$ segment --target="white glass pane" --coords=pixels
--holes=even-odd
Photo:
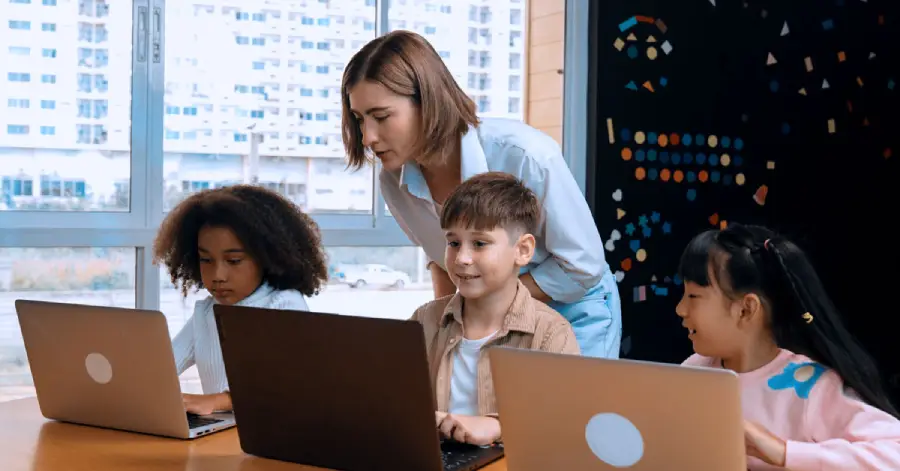
[[[34,395],[33,384],[14,305],[15,299],[23,299],[131,308],[135,308],[135,250],[131,248],[0,248],[0,402]]]
[[[185,0],[170,0],[166,3],[164,143],[164,210],[169,210],[191,192],[237,183],[258,183],[288,196],[308,212],[372,213],[372,170],[368,168],[352,173],[345,170],[345,155],[341,139],[341,113],[340,86],[344,66],[354,52],[375,37],[375,1],[288,1],[284,0],[215,2],[202,4]]]
[[[0,14],[0,162],[0,210],[83,211],[128,211],[130,206],[132,45],[132,0],[111,1],[105,0],[79,0],[63,2],[3,2]]]

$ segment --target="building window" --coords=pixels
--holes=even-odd
[[[15,30],[30,30],[31,26],[31,21],[15,20],[9,20],[8,24],[10,29]]]
[[[247,142],[248,138],[247,134],[243,133],[234,133],[234,142]]]
[[[45,58],[56,58],[57,56],[57,50],[55,49],[50,49],[46,48],[42,50],[42,56]]]
[[[510,53],[509,58],[509,68],[518,70],[522,68],[522,55],[519,53]]]
[[[330,19],[328,18],[320,18],[317,20],[317,24],[320,26],[329,26],[330,24]]]
[[[22,98],[9,98],[8,101],[8,108],[14,108],[25,109],[30,108],[30,100]]]
[[[40,130],[41,135],[50,136],[56,135],[55,134],[55,127],[53,126],[42,126],[41,125]]]
[[[308,88],[301,88],[300,93],[300,95],[305,97],[309,97],[313,96],[313,90]]]
[[[7,133],[11,135],[25,135],[29,134],[29,125],[15,125],[11,124],[7,126]]]
[[[41,78],[41,82],[45,84],[55,84],[56,82],[56,76],[51,74],[43,74]]]
[[[330,50],[330,43],[326,42],[318,42],[317,45],[317,49],[320,50],[326,50],[324,51]]]
[[[329,67],[327,66],[316,66],[316,73],[321,74],[328,74],[329,72]]]
[[[424,30],[425,34],[432,35],[436,34],[436,27],[434,26],[425,26]]]
[[[509,97],[508,112],[511,113],[521,113],[521,99],[517,97]]]
[[[30,82],[30,73],[12,72],[8,72],[8,82]]]
[[[57,0],[43,0],[43,5],[48,6],[57,6]]]
[[[42,31],[47,32],[55,32],[56,30],[56,24],[52,23],[42,23]]]
[[[31,51],[29,47],[19,46],[9,46],[8,51],[10,55],[25,56],[29,56]]]
[[[252,65],[252,68],[255,70],[264,70],[265,68],[265,63],[263,62],[258,61],[254,61]]]
[[[56,102],[53,100],[42,100],[41,103],[41,108],[44,109],[52,110],[56,108]]]
[[[510,24],[513,25],[521,25],[522,23],[522,11],[518,9],[511,9],[510,12]]]

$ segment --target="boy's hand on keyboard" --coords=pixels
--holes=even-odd
[[[440,433],[443,438],[455,440],[459,442],[482,446],[491,445],[500,438],[501,434],[500,423],[498,419],[492,417],[445,414],[443,418],[438,425]]]
[[[227,396],[227,393],[221,393],[219,394],[198,395],[194,394],[183,394],[184,405],[186,412],[198,415],[207,415],[211,414],[217,410],[227,410],[231,407],[223,407],[225,400],[223,395]],[[230,404],[230,395],[227,402]]]

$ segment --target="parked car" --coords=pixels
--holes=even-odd
[[[397,288],[402,288],[411,282],[408,274],[402,271],[396,270],[385,265],[375,264],[342,264],[337,267],[333,277],[336,282],[346,284],[353,288],[360,288],[368,285],[377,286],[391,286]]]

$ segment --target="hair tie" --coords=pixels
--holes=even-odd
[[[766,239],[763,245],[766,250],[769,250],[770,248],[769,244],[771,239]]]
[[[811,324],[813,322],[814,318],[812,314],[808,312],[807,312],[803,314],[802,317],[807,324]]]

